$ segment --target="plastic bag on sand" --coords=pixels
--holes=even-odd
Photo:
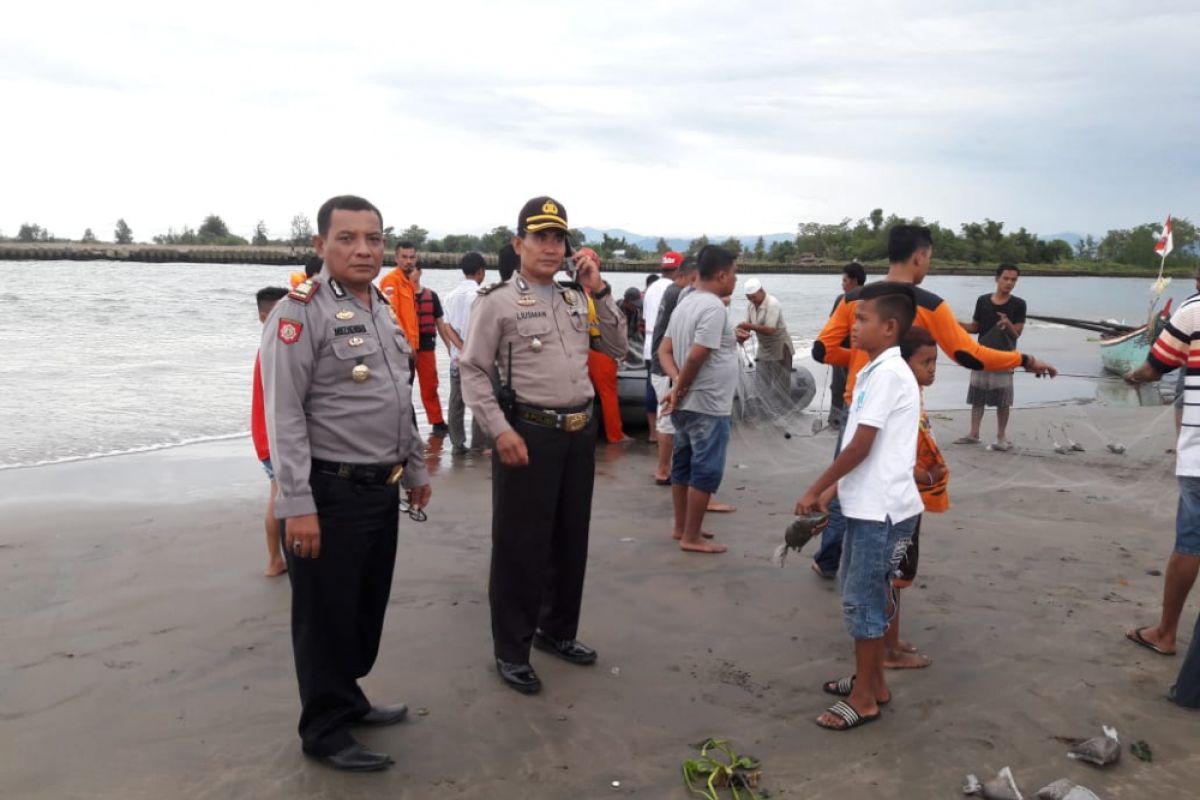
[[[981,796],[987,800],[1025,800],[1017,786],[1010,767],[1005,767],[999,771],[995,777],[982,784],[974,774],[967,776],[966,784],[963,788],[964,794]]]
[[[1091,790],[1076,784],[1067,779],[1061,779],[1039,790],[1037,796],[1038,800],[1101,800]]]
[[[1068,753],[1068,757],[1101,766],[1105,766],[1117,762],[1121,755],[1121,749],[1116,729],[1107,726],[1103,726],[1104,736],[1092,738],[1072,748]]]

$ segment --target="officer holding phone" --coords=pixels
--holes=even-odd
[[[594,392],[588,374],[589,328],[587,292],[594,298],[598,350],[620,359],[627,347],[624,315],[618,310],[594,254],[572,254],[566,210],[559,202],[545,196],[532,199],[521,210],[512,244],[521,266],[512,279],[481,290],[472,311],[471,326],[459,364],[464,399],[493,442],[493,545],[489,592],[497,673],[509,686],[528,695],[540,691],[541,681],[529,662],[531,646],[573,663],[592,664],[597,652],[576,640],[585,572],[593,487],[596,425],[592,412]],[[567,257],[574,269],[573,280],[557,283],[554,278]],[[499,397],[493,389],[493,377],[502,385]]]

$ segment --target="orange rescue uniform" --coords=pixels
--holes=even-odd
[[[914,324],[928,329],[945,354],[960,365],[973,370],[996,371],[1012,370],[1022,365],[1023,357],[1019,351],[1000,351],[982,346],[962,328],[950,307],[937,295],[914,285],[917,304]],[[841,298],[814,345],[812,355],[817,362],[849,368],[844,398],[848,408],[851,402],[858,372],[870,362],[867,352],[845,345],[855,322],[855,312],[861,287],[848,293]]]
[[[403,270],[397,267],[382,278],[378,286],[389,299],[396,314],[399,326],[404,332],[414,353],[419,350],[419,327],[414,286]]]

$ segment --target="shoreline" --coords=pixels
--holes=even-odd
[[[43,243],[0,242],[0,261],[107,261],[155,264],[188,263],[241,264],[292,266],[302,270],[305,260],[316,255],[312,248],[286,245],[246,246],[195,245]],[[1081,268],[1077,262],[1063,262],[1059,265],[1021,264],[1022,276],[1055,277],[1157,278],[1157,269],[1106,263]],[[739,259],[739,271],[748,274],[839,275],[845,261],[820,261],[787,264]],[[996,266],[937,261],[935,256],[934,269],[939,276],[992,276]],[[419,252],[419,263],[424,269],[457,270],[462,254]],[[657,273],[658,260],[628,261],[611,260],[604,265],[604,271],[623,273]],[[1191,278],[1193,270],[1172,265],[1163,275],[1175,278]],[[886,274],[886,262],[863,262],[869,276]],[[496,265],[496,254],[485,252],[484,256],[490,268]],[[384,267],[395,267],[392,254],[385,254]]]
[[[887,675],[895,697],[880,723],[846,735],[820,731],[811,720],[830,703],[819,684],[846,673],[852,659],[834,586],[808,571],[811,544],[780,568],[769,562],[800,490],[832,457],[833,435],[779,437],[779,423],[736,428],[720,495],[739,509],[705,522],[731,550],[720,557],[684,555],[670,539],[670,493],[650,482],[654,453],[645,443],[598,447],[589,564],[580,637],[600,651],[600,664],[584,669],[533,655],[547,689],[530,699],[502,687],[491,667],[486,585],[490,547],[490,467],[484,460],[430,455],[434,494],[428,523],[401,522],[400,549],[380,656],[364,687],[372,698],[429,710],[394,728],[362,731],[363,742],[394,754],[396,766],[374,777],[341,774],[304,760],[294,731],[298,709],[290,645],[287,580],[265,580],[261,519],[268,484],[246,443],[236,439],[0,474],[0,569],[6,570],[0,658],[0,785],[14,796],[42,798],[531,797],[685,797],[678,771],[693,742],[715,735],[762,760],[765,786],[775,797],[950,797],[970,771],[985,777],[1010,764],[1026,793],[1065,776],[1107,797],[1187,796],[1200,772],[1200,755],[1190,746],[1198,717],[1163,700],[1182,658],[1162,658],[1125,642],[1123,627],[1149,623],[1157,613],[1176,504],[1170,409],[1071,407],[1013,410],[1011,454],[950,444],[967,419],[961,411],[935,417],[934,426],[951,468],[952,511],[926,520],[918,584],[905,593],[903,634],[934,658],[933,668]],[[1153,764],[1127,757],[1104,772],[1069,760],[1054,736],[1097,736],[1101,724],[1117,726],[1122,742],[1150,741]],[[1088,452],[1056,455],[1045,431],[1067,426]],[[1117,437],[1129,448],[1124,456],[1109,454],[1102,445]],[[1183,648],[1200,596],[1184,610]]]

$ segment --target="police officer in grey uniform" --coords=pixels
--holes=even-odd
[[[363,748],[350,733],[351,724],[392,724],[405,718],[406,706],[372,707],[356,681],[369,673],[377,655],[396,554],[400,488],[408,489],[411,506],[422,509],[430,499],[429,481],[412,406],[413,353],[386,297],[371,283],[382,267],[384,245],[380,213],[368,200],[341,195],[326,202],[319,211],[315,246],[325,265],[320,273],[295,289],[275,307],[264,328],[261,359],[269,442],[278,486],[275,513],[281,520],[292,591],[292,640],[302,706],[299,728],[304,753],[340,769],[359,771],[381,770],[391,763],[390,756]]]
[[[588,376],[587,355],[592,346],[619,360],[626,351],[625,319],[615,303],[593,255],[574,255],[575,281],[556,284],[554,277],[571,252],[565,208],[548,196],[530,200],[521,211],[513,244],[521,269],[512,279],[481,290],[474,304],[460,370],[464,398],[494,443],[492,550],[489,595],[497,672],[508,685],[528,695],[539,691],[542,684],[529,662],[531,645],[577,665],[594,663],[597,652],[576,640],[585,572],[593,487],[596,428],[593,412],[593,388]],[[595,306],[595,342],[589,331],[589,292]],[[500,393],[493,390],[492,376],[499,376]]]

